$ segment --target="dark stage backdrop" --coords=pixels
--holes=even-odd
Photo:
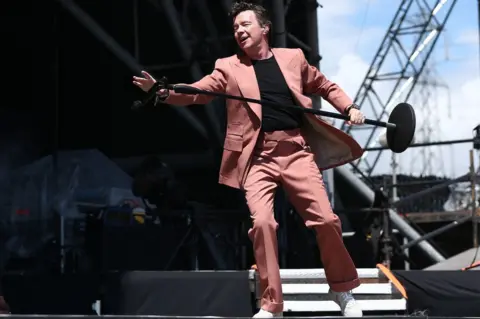
[[[480,271],[419,271],[394,271],[395,275],[405,288],[408,296],[407,309],[409,313],[414,313],[440,317],[476,317],[480,316]]]
[[[194,316],[249,317],[253,315],[253,309],[249,284],[248,271],[210,272],[131,272],[111,274],[108,278],[103,306],[103,314],[130,315]]]

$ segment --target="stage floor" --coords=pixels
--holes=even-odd
[[[0,315],[0,318],[55,318],[59,319],[101,317],[112,318],[250,318],[257,311],[259,297],[255,272],[246,271],[175,271],[171,272],[153,271],[137,271],[113,273],[97,278],[86,275],[14,275],[2,278],[4,296],[10,307],[11,315]],[[477,271],[393,271],[396,277],[408,296],[403,299],[399,287],[389,284],[388,280],[378,274],[378,269],[358,269],[362,284],[352,291],[364,311],[364,317],[371,318],[480,318],[480,278]],[[291,269],[281,270],[285,312],[284,318],[342,318],[339,308],[327,307],[330,301],[324,299],[329,288],[325,281],[325,275],[323,269]],[[406,302],[402,307],[385,307],[399,300]],[[303,307],[292,307],[301,303]]]
[[[152,319],[156,318],[161,319],[186,318],[184,319],[205,318],[245,319],[252,318],[250,317],[230,317],[208,316],[161,316],[155,315],[143,316],[103,315],[99,316],[91,315],[0,315],[0,318],[12,318],[19,319],[23,318],[34,319],[90,319],[99,319],[103,318],[116,319],[124,318],[141,319]],[[420,319],[424,318],[433,319],[463,319],[467,317],[441,317],[427,316],[414,314],[410,316],[363,316],[363,318],[394,319],[407,319],[416,318]],[[299,317],[286,315],[284,316],[292,319],[299,318],[297,319],[316,318],[329,319],[346,318],[341,316],[305,316]],[[480,319],[480,317],[468,317],[471,319]]]

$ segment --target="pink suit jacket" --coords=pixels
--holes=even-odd
[[[223,153],[219,176],[219,183],[232,187],[241,189],[246,177],[253,152],[261,127],[261,105],[254,103],[247,103],[242,101],[227,99],[226,103],[227,111],[227,127]],[[293,49],[275,48],[272,52],[298,105],[308,108],[312,108],[312,100],[305,94],[319,95],[327,101],[343,114],[346,107],[352,104],[352,100],[336,84],[331,82],[316,68],[308,64],[301,49]],[[304,137],[314,153],[317,164],[321,170],[336,167],[357,159],[363,154],[363,150],[353,138],[313,114],[304,114],[307,120],[302,130]],[[245,56],[235,55],[217,60],[213,72],[190,86],[208,91],[242,96],[255,99],[260,99],[260,93],[253,67],[249,58]],[[170,96],[162,102],[168,104],[182,106],[194,104],[207,104],[214,97],[203,95],[191,95],[177,94],[170,90]]]

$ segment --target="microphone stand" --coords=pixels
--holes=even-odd
[[[199,89],[191,86],[178,84],[176,85],[172,85],[164,84],[164,88],[174,91],[175,93],[184,94],[195,95],[197,94],[224,98],[227,99],[237,100],[252,103],[263,105],[276,107],[280,106],[285,108],[294,109],[307,113],[340,119],[347,121],[351,119],[349,116],[341,114],[315,109],[306,108],[298,105],[280,104],[273,102],[261,100],[239,96],[231,95],[223,93],[212,92]],[[368,124],[385,127],[391,126],[391,123],[387,123],[369,119],[365,119],[365,124]]]
[[[146,97],[142,100],[138,100],[133,103],[132,109],[137,109],[146,105],[156,96],[156,92],[160,89],[168,89],[180,94],[197,95],[197,94],[225,98],[269,106],[278,107],[278,103],[254,99],[222,93],[212,92],[195,88],[191,86],[182,84],[170,85],[166,77],[163,77],[160,81],[156,82],[148,92]],[[295,109],[307,113],[350,121],[350,116],[316,109],[306,108],[298,105],[281,104],[280,106],[286,108]],[[396,124],[385,122],[370,119],[366,119],[363,123],[388,128],[395,128]]]

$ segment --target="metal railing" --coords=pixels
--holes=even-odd
[[[458,226],[470,221],[472,222],[472,241],[474,249],[478,247],[478,222],[480,221],[479,216],[480,213],[478,207],[476,191],[480,180],[480,168],[475,170],[474,150],[472,149],[469,154],[470,156],[470,172],[457,178],[440,183],[430,188],[420,191],[397,200],[391,203],[391,207],[399,211],[408,204],[445,189],[451,185],[463,182],[470,182],[471,193],[470,196],[470,203],[468,203],[464,209],[471,211],[470,215],[466,216],[454,221],[449,224],[437,229],[411,241],[401,246],[402,250],[406,250],[417,245],[422,242],[430,239]],[[391,187],[398,187],[398,185],[391,185]],[[403,216],[407,219],[409,217]]]

